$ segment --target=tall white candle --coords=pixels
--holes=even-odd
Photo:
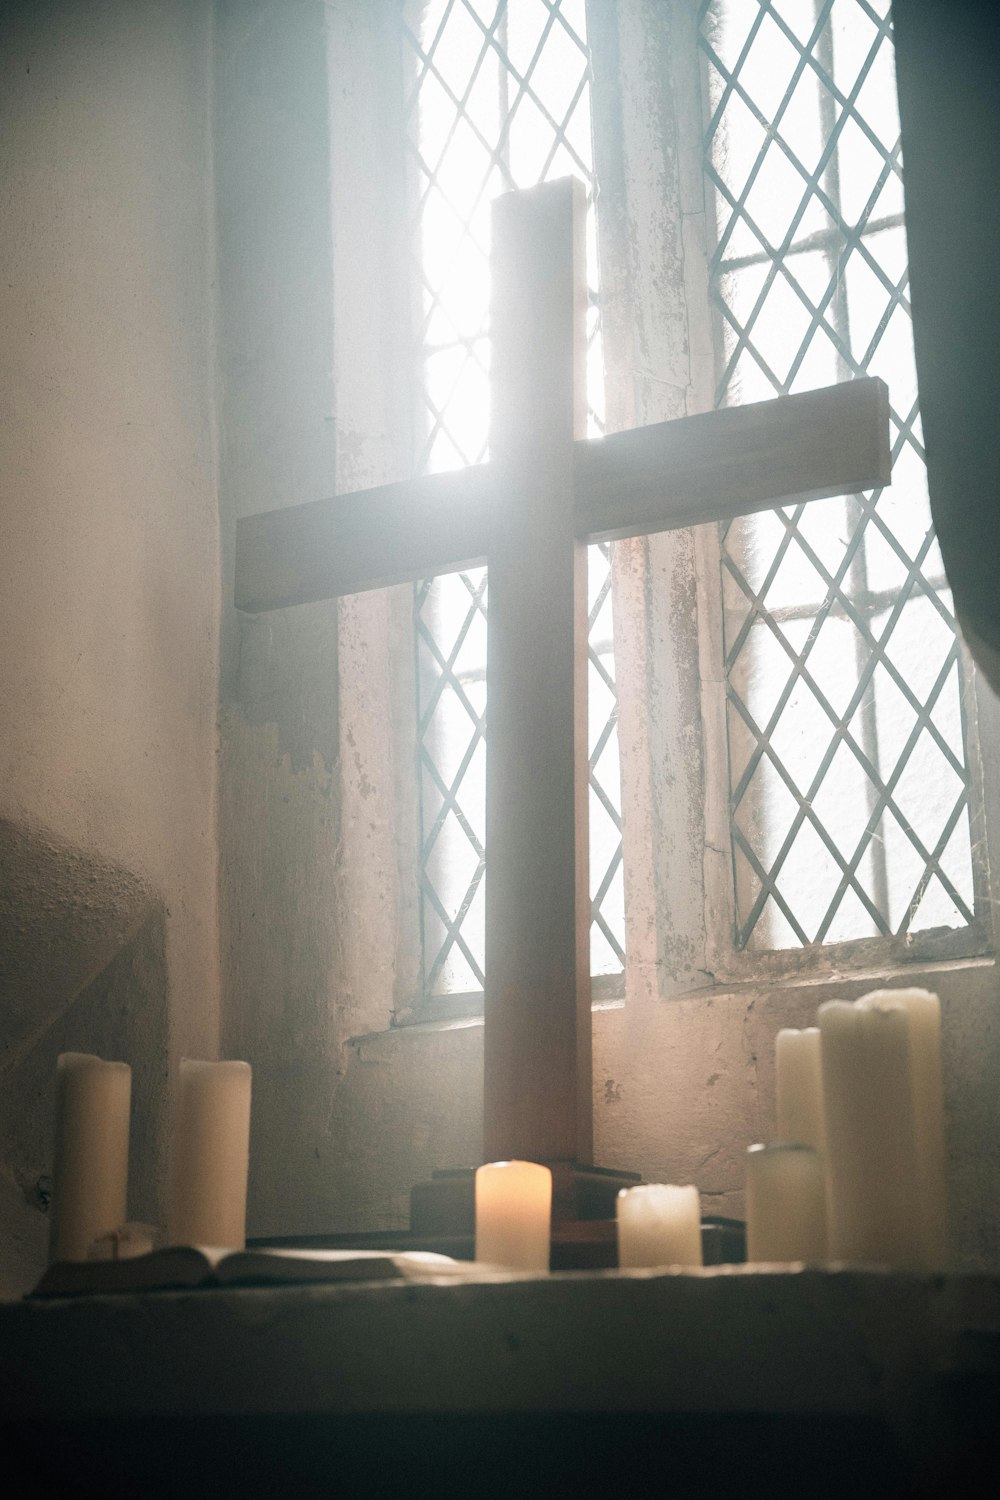
[[[173,1145],[172,1184],[168,1226],[169,1242],[240,1248],[244,1247],[248,1169],[251,1086],[251,1065],[241,1061],[211,1062],[183,1059],[181,1063]]]
[[[940,1003],[937,995],[922,989],[895,989],[871,992],[856,1003],[863,1008],[901,1009],[908,1017],[915,1121],[919,1167],[921,1209],[927,1265],[942,1269],[949,1261],[949,1247],[944,1106],[941,1055],[941,1024]]]
[[[50,1260],[86,1260],[91,1243],[100,1236],[118,1228],[126,1220],[131,1070],[124,1062],[107,1062],[89,1054],[63,1053],[57,1059],[57,1107],[50,1233]]]
[[[660,1184],[646,1184],[619,1191],[616,1206],[619,1268],[628,1268],[673,1265],[699,1266],[703,1265],[699,1195],[697,1187]]]
[[[752,1262],[785,1261],[819,1262],[827,1258],[828,1250],[825,1166],[821,1155],[810,1146],[797,1144],[752,1145],[748,1150],[746,1168],[747,1259]]]
[[[921,1211],[908,1020],[903,1010],[868,1008],[835,1001],[819,1007],[828,1169],[830,1177],[830,1245],[832,1258],[904,1266],[926,1265]]]
[[[475,1187],[476,1213],[476,1260],[525,1271],[549,1269],[550,1260],[552,1173],[547,1167],[532,1162],[513,1160],[483,1165],[477,1169]]]
[[[780,1143],[797,1143],[810,1146],[823,1155],[826,1149],[822,1091],[821,1038],[818,1026],[802,1030],[782,1029],[777,1033],[775,1054],[776,1074],[776,1141]]]

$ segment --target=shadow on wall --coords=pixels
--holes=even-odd
[[[129,1207],[131,1217],[156,1221],[165,1165],[165,1108],[168,1066],[168,995],[163,904],[146,882],[132,873],[35,829],[0,820],[0,1295],[16,1295],[30,1288],[44,1266],[48,1233],[47,1215],[55,1100],[55,1063],[60,1051],[79,1050],[128,1061],[133,1067]]]

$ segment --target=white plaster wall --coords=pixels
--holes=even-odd
[[[71,930],[75,907],[120,901],[100,872],[116,869],[138,919],[149,904],[165,908],[170,1051],[212,1055],[218,1043],[215,775],[219,571],[213,449],[211,191],[208,129],[210,0],[8,0],[0,6],[0,196],[3,231],[0,295],[2,551],[0,557],[0,816],[78,874],[48,882],[49,902],[32,905],[30,940],[40,949]],[[99,942],[31,991],[35,1026],[25,1045],[43,1047],[49,1028],[110,955]],[[0,915],[24,934],[20,860],[10,861]]]

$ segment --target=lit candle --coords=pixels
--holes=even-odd
[[[927,1264],[935,1269],[944,1267],[948,1262],[949,1252],[944,1106],[941,1061],[941,1025],[940,1004],[938,996],[921,988],[873,991],[857,1002],[860,1007],[903,1010],[908,1018],[922,1221]]]
[[[249,1149],[251,1067],[244,1061],[211,1062],[183,1059],[180,1065],[180,1084],[173,1144],[172,1187],[168,1229],[169,1242],[236,1248],[244,1247]]]
[[[698,1266],[703,1265],[699,1193],[697,1187],[660,1184],[647,1184],[620,1191],[617,1198],[618,1265],[623,1268],[675,1265]]]
[[[815,1262],[825,1260],[828,1253],[825,1168],[820,1154],[810,1146],[797,1144],[752,1145],[747,1152],[746,1194],[747,1257],[750,1262],[798,1261]]]
[[[549,1269],[552,1186],[552,1173],[547,1167],[532,1162],[513,1160],[480,1166],[476,1173],[476,1260],[527,1271]]]
[[[903,1010],[870,1008],[834,1001],[819,1007],[828,1170],[830,1182],[830,1247],[832,1258],[894,1265],[925,1266],[908,1018]]]
[[[798,1143],[812,1147],[822,1156],[825,1152],[825,1127],[823,1110],[820,1030],[815,1027],[803,1030],[783,1029],[777,1032],[775,1056],[776,1072],[776,1140],[781,1143]]]
[[[126,1220],[131,1070],[124,1062],[107,1062],[90,1054],[62,1053],[57,1059],[57,1106],[50,1235],[50,1260],[86,1260],[91,1243],[101,1235],[116,1229]]]

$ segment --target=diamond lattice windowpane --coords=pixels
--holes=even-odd
[[[420,26],[402,28],[414,80],[409,107],[419,338],[418,468],[434,472],[481,462],[488,456],[489,402],[488,332],[490,200],[500,192],[569,174],[581,176],[594,196],[585,0],[436,0],[410,9]],[[444,994],[479,989],[482,983],[484,871],[485,575],[477,572],[417,585],[415,596],[421,784],[423,958],[425,993]],[[608,549],[591,548],[591,803],[592,969],[597,974],[622,970],[624,926],[620,798]],[[587,329],[591,435],[601,432],[603,368],[596,283],[596,232],[592,207],[586,232],[592,297]]]
[[[801,49],[786,37],[772,13],[765,7],[754,37],[742,61],[736,81],[739,89],[749,95],[757,109],[767,120],[780,121],[787,109],[787,96],[801,71]]]
[[[968,924],[974,904],[959,660],[951,602],[932,535],[916,399],[891,28],[887,4],[866,0],[712,0],[702,6],[700,42],[708,92],[706,174],[715,205],[716,245],[709,272],[718,328],[718,404],[738,404],[872,373],[889,385],[894,486],[880,493],[793,507],[731,525],[723,538],[723,587],[737,943],[758,948],[790,947]]]

